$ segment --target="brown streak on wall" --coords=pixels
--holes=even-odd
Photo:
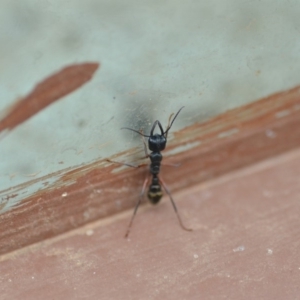
[[[9,110],[7,114],[0,122],[0,132],[6,129],[11,130],[33,116],[40,111],[51,104],[77,89],[90,80],[95,72],[99,68],[99,63],[84,63],[80,64],[76,64],[63,68],[62,70],[47,78],[38,84],[29,95],[17,101]]]

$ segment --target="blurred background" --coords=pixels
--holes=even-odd
[[[276,92],[296,86],[300,83],[300,17],[300,2],[296,0],[276,1],[269,0],[257,1],[222,0],[204,1],[138,1],[134,0],[120,1],[89,0],[85,1],[29,0],[16,1],[0,0],[0,111],[3,116],[6,109],[18,99],[30,92],[37,83],[68,64],[86,62],[100,62],[101,66],[91,81],[76,91],[45,109],[0,139],[0,191],[68,167],[73,167],[101,159],[137,146],[143,147],[138,136],[132,132],[119,130],[124,126],[138,129],[143,127],[146,133],[153,122],[158,118],[165,127],[170,114],[184,105],[185,109],[179,115],[170,133],[196,122],[200,122],[220,113]]]

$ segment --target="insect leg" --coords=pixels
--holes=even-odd
[[[143,164],[135,165],[127,163],[120,162],[111,160],[110,159],[106,159],[106,161],[112,163],[116,164],[123,165],[134,168],[138,168],[143,166],[147,166],[149,164]]]
[[[126,232],[125,237],[126,238],[127,238],[130,232],[131,227],[135,216],[138,208],[144,195],[146,186],[149,180],[149,176],[147,176],[144,182],[141,193],[140,194],[139,198],[137,202],[131,219]]]
[[[165,166],[174,167],[178,167],[182,165],[179,163],[161,163],[161,165]]]
[[[160,179],[159,180],[162,185],[164,189],[168,195],[170,199],[173,206],[174,210],[176,214],[181,227],[183,227],[181,228],[187,231],[191,231],[193,230],[184,226],[178,211],[176,205],[170,192],[165,183]]]
[[[145,157],[142,158],[148,158],[149,156],[147,149],[147,146],[144,135],[143,136],[143,131],[141,128],[140,132],[141,134],[144,147]]]

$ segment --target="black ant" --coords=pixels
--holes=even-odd
[[[181,107],[172,120],[173,113],[169,118],[169,123],[165,131],[163,129],[161,123],[157,120],[154,122],[149,135],[144,135],[142,131],[138,131],[130,128],[125,127],[120,129],[125,129],[130,130],[139,134],[143,137],[144,148],[145,154],[145,158],[149,157],[151,161],[150,168],[150,172],[152,176],[152,180],[147,194],[148,198],[152,204],[157,204],[161,199],[163,195],[162,186],[168,195],[170,199],[179,222],[182,229],[189,231],[193,229],[186,228],[183,224],[172,196],[165,183],[158,177],[160,170],[161,162],[163,158],[161,151],[165,149],[167,141],[167,137],[168,133],[174,122],[180,112],[184,107]],[[131,227],[138,208],[144,195],[146,186],[149,180],[149,176],[145,179],[141,193],[137,202],[125,236],[126,239],[130,232]],[[117,162],[108,160],[108,161],[125,165],[137,168],[143,165],[134,166],[130,164],[122,163]],[[151,152],[152,153],[148,154],[146,145],[144,137],[148,137],[148,147]],[[160,133],[153,133],[157,125],[160,129]]]

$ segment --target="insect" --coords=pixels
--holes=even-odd
[[[135,206],[134,211],[126,232],[125,237],[126,239],[128,237],[130,232],[133,221],[137,212],[139,206],[144,195],[146,187],[149,181],[149,177],[152,176],[152,179],[149,186],[147,194],[148,198],[152,204],[157,204],[161,199],[163,195],[162,186],[170,199],[173,207],[178,219],[180,225],[184,230],[191,231],[192,229],[185,227],[182,221],[175,203],[171,194],[169,190],[164,182],[159,176],[161,164],[163,157],[161,153],[166,147],[168,133],[174,122],[180,112],[184,107],[181,107],[172,120],[173,114],[170,115],[168,125],[165,132],[159,120],[155,121],[150,131],[150,135],[145,135],[142,131],[138,131],[130,128],[124,127],[120,129],[125,129],[130,130],[139,134],[143,137],[144,148],[145,154],[145,158],[150,158],[151,163],[149,169],[150,173],[145,180],[138,200]],[[117,162],[108,160],[108,161],[125,165],[137,168],[143,165],[134,166],[130,164],[122,163]],[[144,138],[148,138],[148,149],[152,152],[148,153],[146,143]],[[158,125],[160,133],[153,133]]]

